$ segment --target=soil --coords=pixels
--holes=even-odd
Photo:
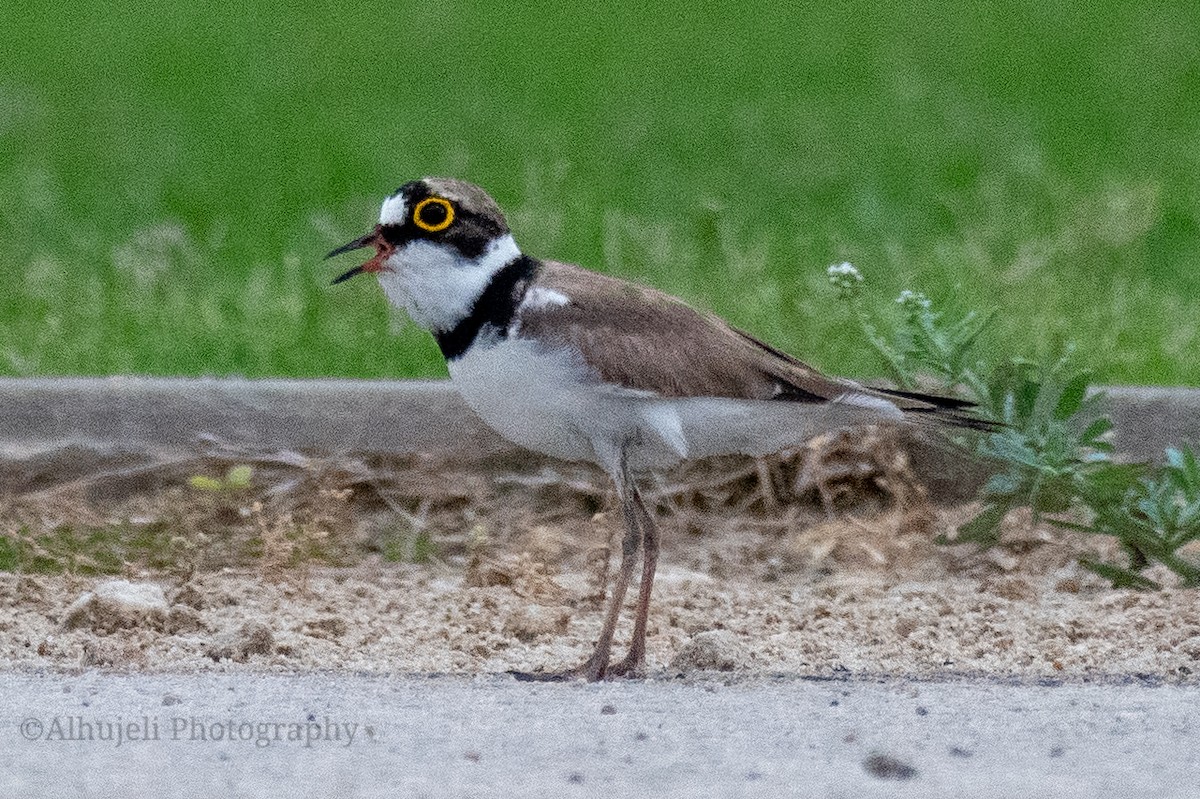
[[[422,456],[386,462],[208,451],[197,458],[122,465],[51,479],[52,469],[12,469],[27,481],[0,501],[0,523],[17,566],[0,574],[0,669],[72,670],[89,667],[144,672],[222,672],[487,673],[562,669],[584,660],[596,637],[620,533],[604,478],[587,469],[529,461],[459,465]],[[1102,679],[1129,676],[1194,683],[1200,670],[1200,608],[1191,590],[1119,591],[1078,564],[1078,557],[1118,558],[1114,541],[1075,534],[1015,514],[1007,520],[1000,546],[937,544],[977,511],[976,506],[933,507],[894,450],[879,447],[844,469],[828,457],[815,472],[807,452],[780,461],[709,464],[659,485],[655,492],[664,540],[650,621],[647,653],[652,675],[667,677],[715,668],[744,674],[981,675],[1002,678]],[[253,466],[251,486],[217,486],[231,463]],[[629,606],[618,630],[617,656],[632,614]],[[188,476],[210,477],[198,487]]]

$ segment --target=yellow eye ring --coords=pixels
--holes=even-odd
[[[412,214],[413,223],[418,227],[429,232],[439,232],[449,227],[454,220],[454,212],[452,204],[448,200],[438,197],[431,197],[421,201],[415,207]],[[423,217],[428,213],[435,221],[431,221]],[[439,217],[444,213],[444,219]]]

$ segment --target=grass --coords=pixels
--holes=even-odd
[[[996,308],[985,346],[999,353],[1048,358],[1071,340],[1098,382],[1195,383],[1200,376],[1200,183],[1200,8],[1193,3],[1013,2],[956,8],[925,0],[890,9],[877,4],[704,3],[683,17],[666,6],[603,3],[581,8],[533,1],[519,11],[484,3],[332,6],[304,0],[284,7],[255,0],[230,8],[121,0],[106,4],[40,0],[0,16],[0,374],[115,373],[388,377],[439,375],[444,368],[429,338],[393,316],[368,280],[330,289],[338,268],[319,257],[369,226],[382,196],[415,175],[449,173],[482,183],[501,201],[525,250],[653,283],[708,308],[826,369],[867,377],[878,364],[825,282],[826,265],[850,259],[877,288],[922,290],[949,313]]]
[[[35,532],[27,528],[0,533],[0,572],[20,572],[34,574],[72,573],[85,575],[118,574],[135,564],[144,568],[167,570],[175,568],[185,553],[178,536],[172,536],[167,525],[159,524],[140,526],[127,522],[115,522],[103,525],[74,525],[65,524]]]

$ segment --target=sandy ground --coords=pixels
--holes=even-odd
[[[254,460],[250,486],[200,490],[186,486],[197,473],[219,482],[248,457],[146,462],[12,468],[29,490],[0,499],[0,542],[28,568],[0,576],[0,794],[93,796],[326,795],[331,785],[346,796],[788,795],[1059,796],[1191,796],[1200,751],[1191,709],[1200,686],[1200,610],[1194,590],[1118,591],[1077,564],[1080,556],[1116,559],[1116,543],[1011,515],[998,546],[941,545],[977,508],[930,506],[892,451],[819,473],[801,463],[724,464],[655,489],[664,543],[649,626],[649,679],[588,685],[518,682],[504,672],[558,670],[583,661],[597,636],[620,533],[606,487],[590,473],[533,463],[451,468],[413,458],[394,463],[316,462],[293,455]],[[356,739],[297,744],[283,733],[326,736],[340,724],[356,725]],[[263,746],[239,736],[269,728],[281,737]],[[125,743],[74,733],[124,729]],[[630,606],[618,631],[618,657],[631,627]]]
[[[651,671],[663,676],[711,668],[753,674],[882,674],[924,676],[952,674],[1081,679],[1130,674],[1191,683],[1200,669],[1200,612],[1193,591],[1115,591],[1074,564],[1062,543],[1041,543],[1019,557],[1004,549],[985,554],[933,545],[926,532],[896,531],[898,517],[886,514],[866,522],[842,521],[803,531],[787,544],[791,549],[818,548],[808,568],[794,570],[737,561],[726,542],[669,537],[656,588],[647,647]],[[133,671],[446,673],[471,674],[561,668],[584,659],[600,627],[602,563],[549,565],[527,548],[463,563],[385,564],[376,559],[348,568],[311,567],[268,575],[261,569],[230,569],[175,577],[148,573],[111,577],[0,575],[0,661],[6,669],[74,669],[91,666]],[[607,538],[593,530],[601,549]]]
[[[55,565],[58,573],[0,572],[0,670],[99,668],[143,672],[350,672],[388,674],[479,674],[560,669],[584,660],[597,635],[620,533],[606,485],[594,472],[529,461],[457,465],[415,457],[387,463],[311,459],[295,454],[225,453],[163,465],[122,456],[88,463],[78,456],[10,466],[10,484],[23,480],[24,492],[0,501],[0,533]],[[839,441],[824,442],[819,471],[802,452],[793,461],[717,463],[656,489],[664,542],[649,626],[648,661],[658,677],[713,669],[747,675],[967,675],[1078,680],[1130,676],[1186,683],[1200,681],[1200,610],[1194,590],[1119,591],[1078,565],[1078,557],[1118,558],[1115,541],[1073,534],[1013,513],[998,547],[935,544],[972,516],[973,507],[934,508],[914,484],[902,452],[887,442],[858,436],[872,445],[839,452]],[[253,463],[253,483],[245,489],[200,490],[186,487],[187,475],[223,476],[230,463]],[[127,558],[116,575],[83,576],[102,562],[98,540]],[[631,623],[629,607],[618,631],[618,652]],[[65,529],[74,550],[62,550]],[[1150,574],[1169,586],[1171,574]]]

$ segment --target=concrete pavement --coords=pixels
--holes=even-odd
[[[1041,685],[982,681],[836,680],[708,678],[585,685],[519,683],[506,676],[446,677],[319,675],[130,675],[87,672],[80,674],[0,674],[0,794],[12,796],[339,796],[348,797],[589,796],[1050,797],[1192,797],[1200,770],[1200,688],[1136,683]]]

